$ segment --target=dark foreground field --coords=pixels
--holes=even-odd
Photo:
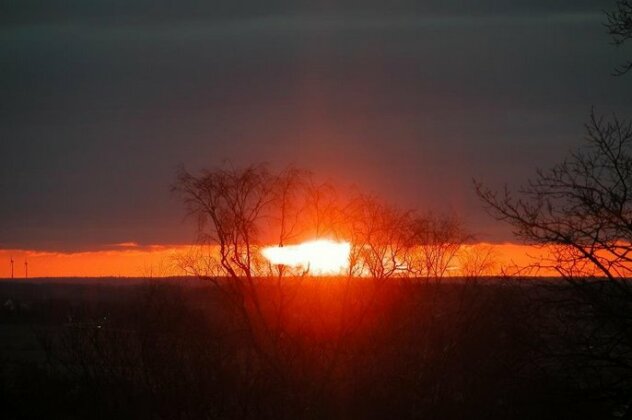
[[[47,280],[0,282],[0,405],[3,418],[456,418],[622,418],[630,415],[629,405],[632,397],[629,302],[603,284],[585,285],[579,295],[575,287],[532,280],[453,281],[440,283],[356,280],[311,278],[278,284],[270,280],[256,286],[261,305],[258,309],[247,302],[232,302],[220,289],[199,281],[178,279],[162,280]],[[584,296],[597,296],[605,303],[600,306]]]

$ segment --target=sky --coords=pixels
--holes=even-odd
[[[611,71],[631,53],[611,45],[604,26],[603,10],[612,8],[615,0],[457,1],[242,1],[47,1],[19,0],[0,4],[0,248],[53,253],[111,251],[113,244],[183,245],[195,239],[193,224],[185,220],[183,206],[170,191],[179,164],[193,170],[216,167],[228,159],[238,166],[264,161],[277,168],[292,164],[312,170],[318,176],[344,185],[355,184],[404,207],[459,214],[481,241],[511,241],[511,231],[487,216],[472,189],[472,177],[495,187],[520,185],[539,167],[548,167],[582,142],[584,125],[593,107],[599,113],[629,116],[632,109],[632,77],[613,77]]]

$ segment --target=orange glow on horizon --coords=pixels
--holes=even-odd
[[[273,264],[278,265],[283,265],[308,271],[312,275],[339,275],[343,274],[348,270],[349,264],[349,256],[351,247],[348,242],[338,242],[326,239],[318,239],[294,245],[267,247],[262,250],[262,255]]]
[[[47,277],[159,277],[183,275],[183,271],[177,267],[176,261],[178,256],[183,255],[189,250],[190,246],[175,245],[171,246],[167,245],[140,246],[136,244],[128,243],[123,245],[118,244],[114,245],[115,249],[74,252],[61,252],[15,249],[0,249],[0,278],[11,278],[11,272],[10,260],[14,259],[14,279],[23,279],[26,273],[24,263],[28,262],[28,278]]]
[[[116,245],[111,249],[76,252],[62,252],[9,249],[0,249],[0,278],[11,278],[11,259],[14,259],[14,278],[20,279],[25,277],[24,261],[28,261],[28,274],[30,278],[41,277],[154,277],[179,276],[187,274],[178,266],[178,258],[188,255],[195,246],[189,245],[163,245],[141,246],[130,242]],[[342,274],[348,266],[349,244],[331,241],[318,241],[302,243],[298,246],[270,247],[263,251],[266,258],[274,264],[282,263],[291,266],[307,268],[308,262],[311,275]],[[547,250],[531,246],[511,243],[480,243],[469,246],[492,248],[497,269],[492,275],[500,275],[502,269],[509,273],[514,273],[516,266],[525,266],[539,258],[547,255]],[[558,276],[554,271],[542,271],[530,275],[549,276]],[[458,275],[459,267],[457,263],[450,275]]]

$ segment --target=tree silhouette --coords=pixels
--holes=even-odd
[[[632,408],[629,392],[632,382],[632,284],[629,280],[632,273],[632,124],[613,117],[609,119],[592,116],[586,127],[586,145],[549,170],[541,170],[514,197],[508,189],[498,193],[475,181],[476,191],[492,216],[511,225],[517,237],[529,243],[548,248],[549,256],[534,262],[533,268],[555,269],[567,282],[568,287],[553,280],[533,303],[545,313],[537,324],[552,340],[545,345],[537,345],[537,353],[554,369],[567,372],[579,386],[579,391],[594,398],[622,405],[623,419],[632,417]]]
[[[632,0],[617,0],[615,9],[606,12],[607,19],[606,26],[614,44],[618,46],[623,45],[627,40],[632,39]],[[615,71],[615,75],[623,75],[632,69],[632,59],[616,68]]]
[[[626,278],[632,274],[632,123],[613,118],[606,120],[592,114],[586,129],[587,135],[585,147],[573,153],[561,163],[548,170],[539,170],[534,178],[523,187],[516,199],[507,188],[500,194],[475,181],[476,191],[493,217],[511,224],[517,237],[531,243],[550,247],[552,258],[538,264],[555,270],[561,275],[569,279],[588,276],[602,276],[614,281],[620,287],[627,290]]]

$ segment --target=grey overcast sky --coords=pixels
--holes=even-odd
[[[632,52],[609,44],[602,10],[612,8],[615,0],[481,1],[280,1],[240,0],[205,2],[153,0],[61,1],[16,0],[0,2],[0,248],[29,248],[64,251],[98,249],[112,243],[132,241],[147,244],[184,243],[193,239],[192,227],[183,221],[183,209],[169,191],[178,163],[192,169],[217,166],[226,158],[238,165],[264,161],[278,167],[293,163],[313,170],[320,177],[344,184],[353,183],[404,206],[459,213],[481,240],[511,240],[510,232],[486,216],[472,190],[473,176],[495,186],[520,184],[538,167],[547,167],[582,142],[583,126],[591,110],[628,117],[632,108],[632,75],[614,78],[610,72]]]

